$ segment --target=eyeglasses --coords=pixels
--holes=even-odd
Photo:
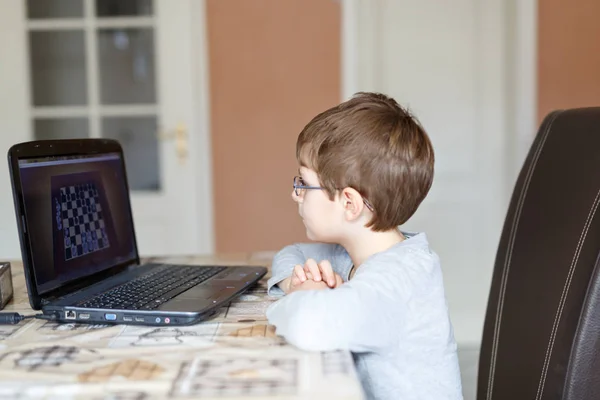
[[[293,186],[296,196],[301,197],[304,193],[305,190],[311,190],[313,189],[318,190],[322,190],[325,188],[318,186],[311,186],[305,185],[303,178],[299,176],[295,176],[293,182]]]
[[[306,189],[307,190],[322,190],[325,188],[318,186],[312,186],[306,185],[302,177],[298,176],[295,176],[293,182],[293,186],[296,196],[302,197]],[[372,212],[375,212],[373,207],[368,200],[363,198],[363,201],[366,207]]]

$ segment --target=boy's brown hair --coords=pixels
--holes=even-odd
[[[318,175],[322,186],[333,201],[338,190],[348,187],[354,188],[374,207],[374,218],[366,225],[375,231],[387,231],[403,224],[413,215],[431,187],[434,173],[434,151],[428,135],[416,119],[393,99],[382,94],[360,92],[350,99],[317,115],[307,124],[298,137],[296,153],[300,165],[313,169]]]

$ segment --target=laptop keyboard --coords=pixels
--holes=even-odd
[[[113,288],[108,291],[77,303],[78,307],[93,308],[148,310],[154,310],[169,300],[215,275],[227,267],[211,266],[162,265],[131,281]]]

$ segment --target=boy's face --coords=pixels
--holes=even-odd
[[[313,241],[331,242],[338,243],[340,228],[343,224],[343,208],[338,200],[336,195],[333,201],[329,199],[327,192],[323,189],[302,189],[299,196],[292,189],[292,198],[298,205],[298,210],[306,229],[307,237]],[[315,171],[305,167],[300,167],[299,172],[306,186],[320,187],[318,176]]]

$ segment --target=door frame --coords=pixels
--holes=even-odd
[[[539,123],[537,119],[538,99],[538,0],[511,0],[509,14],[514,31],[510,44],[513,54],[510,65],[513,69],[513,90],[509,99],[512,105],[509,109],[512,119],[511,123],[515,134],[511,163],[514,167],[513,178],[517,176],[532,143],[538,128]]]
[[[192,53],[194,77],[193,88],[195,93],[193,104],[196,111],[193,123],[197,135],[190,137],[190,145],[195,147],[195,154],[197,155],[195,176],[196,184],[196,197],[198,201],[198,236],[199,243],[198,252],[202,254],[212,254],[215,250],[215,235],[213,211],[214,192],[213,183],[212,153],[210,115],[210,75],[208,57],[208,34],[206,12],[206,0],[192,0],[191,5],[192,15],[190,16],[194,21],[192,31]]]

